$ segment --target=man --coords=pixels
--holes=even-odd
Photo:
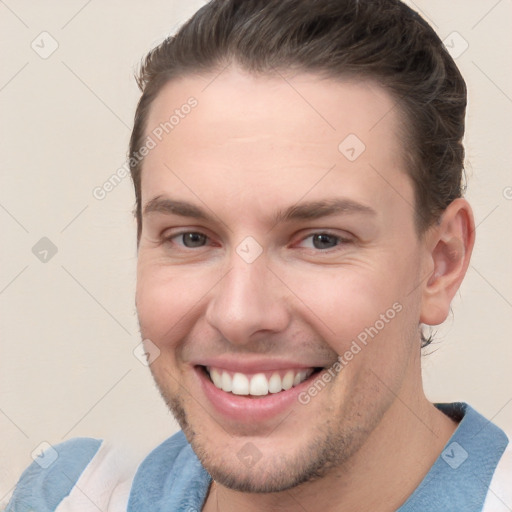
[[[147,55],[138,80],[142,90],[130,145],[130,165],[135,186],[138,229],[137,311],[153,374],[162,395],[183,429],[154,450],[132,475],[121,475],[114,455],[104,443],[89,439],[72,440],[57,447],[59,458],[47,472],[34,464],[25,472],[7,510],[240,511],[448,511],[510,510],[510,456],[506,434],[464,403],[432,405],[424,395],[421,378],[422,325],[442,324],[469,265],[475,228],[471,207],[462,196],[463,143],[466,90],[462,77],[437,36],[417,14],[397,0],[215,0],[204,7],[176,34]]]

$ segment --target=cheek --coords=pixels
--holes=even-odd
[[[360,347],[366,347],[373,339],[389,339],[389,343],[399,343],[397,334],[402,330],[406,308],[403,284],[391,278],[390,273],[377,270],[377,266],[334,268],[332,272],[304,272],[299,276],[288,273],[287,282],[297,283],[294,291],[299,300],[296,305],[301,309],[301,315],[307,317],[310,324],[314,325],[331,347],[340,355],[350,348],[353,341],[358,340]]]
[[[379,309],[380,305],[387,302],[387,293],[374,277],[358,270],[343,269],[339,272],[318,277],[312,279],[306,276],[302,281],[302,297],[307,297],[313,311],[318,311],[327,325],[335,332],[343,326],[348,327],[369,321]]]
[[[201,307],[201,299],[208,291],[208,281],[192,272],[188,272],[168,266],[154,265],[139,257],[137,273],[136,305],[141,331],[144,338],[148,338],[161,348],[176,346],[189,330]]]
[[[334,271],[330,276],[305,277],[296,295],[303,298],[306,305],[301,314],[308,317],[308,321],[338,355],[339,366],[342,377],[332,389],[342,409],[350,402],[354,404],[354,415],[364,403],[370,408],[392,399],[392,393],[397,393],[409,364],[415,345],[414,341],[416,320],[416,310],[409,297],[404,294],[404,285],[392,279],[389,273],[377,272],[361,267]]]

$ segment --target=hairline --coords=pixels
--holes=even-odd
[[[236,57],[226,56],[224,59],[207,68],[201,69],[183,69],[157,83],[148,106],[141,135],[143,141],[148,134],[148,125],[153,105],[164,89],[172,83],[191,78],[215,78],[230,66],[236,66],[243,72],[254,78],[278,78],[285,79],[283,75],[293,71],[295,76],[299,75],[308,76],[322,80],[330,80],[341,83],[365,83],[377,88],[386,93],[394,105],[370,130],[392,111],[396,111],[394,127],[396,136],[400,150],[401,168],[413,187],[413,210],[415,230],[418,239],[422,238],[430,227],[434,224],[435,220],[429,224],[422,222],[419,207],[419,191],[414,177],[413,168],[419,165],[414,155],[415,151],[406,149],[414,145],[413,124],[407,104],[404,100],[405,96],[399,97],[396,91],[386,84],[386,79],[370,73],[350,71],[335,72],[334,70],[320,69],[316,70],[302,66],[285,66],[262,70],[252,69],[240,62]],[[137,220],[140,224],[138,232],[138,242],[142,228],[142,201],[140,200],[135,212]],[[142,187],[142,174],[145,157],[137,164],[139,187],[140,192]]]

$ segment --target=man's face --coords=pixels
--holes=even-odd
[[[161,350],[150,367],[158,385],[208,472],[223,485],[246,491],[279,491],[316,477],[341,464],[369,440],[383,418],[392,411],[397,397],[406,395],[418,376],[418,324],[422,308],[418,284],[422,273],[423,250],[414,228],[412,185],[404,170],[403,149],[398,134],[401,120],[391,97],[381,88],[366,82],[337,82],[308,75],[253,77],[231,66],[219,75],[187,77],[167,84],[152,105],[146,132],[158,143],[146,157],[142,175],[142,202],[143,218],[138,261],[137,306],[142,335]],[[193,96],[198,101],[159,142],[152,132]]]

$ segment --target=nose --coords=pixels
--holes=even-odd
[[[215,288],[206,310],[206,320],[213,327],[228,341],[233,344],[244,345],[255,341],[259,335],[268,335],[285,331],[290,321],[289,304],[287,304],[286,294],[282,284],[268,267],[263,256],[251,263],[247,263],[234,253],[231,269],[218,284]]]

